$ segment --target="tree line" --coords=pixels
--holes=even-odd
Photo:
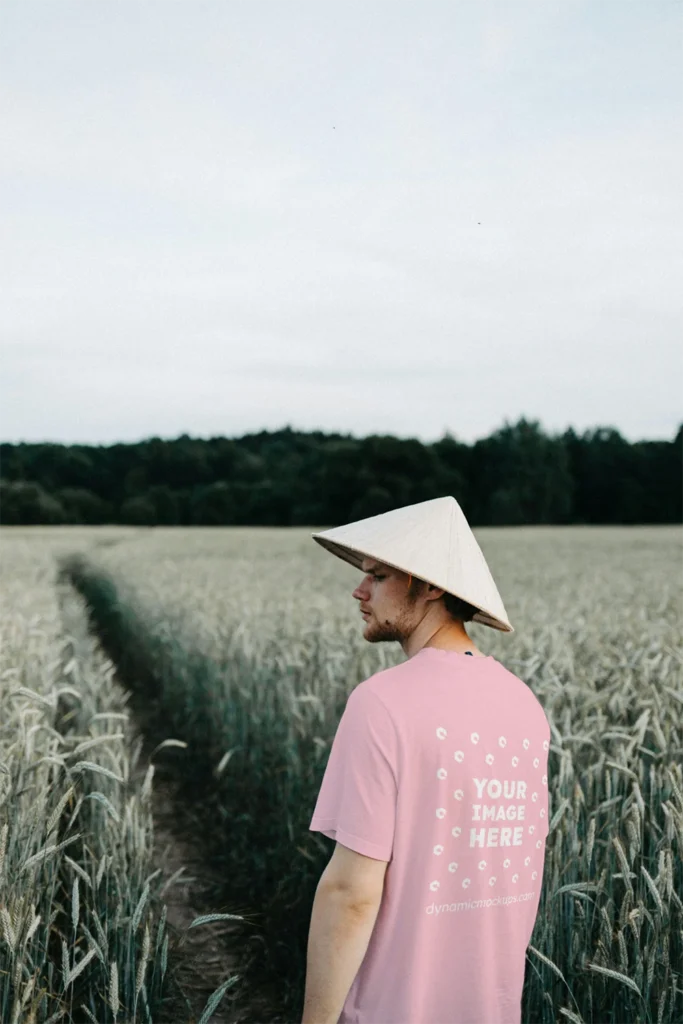
[[[522,418],[469,445],[447,433],[433,444],[381,434],[357,439],[348,434],[294,431],[289,427],[231,438],[194,439],[186,434],[170,441],[155,437],[139,442],[96,446],[37,443],[0,443],[0,521],[4,525],[65,524],[319,526],[341,524],[446,494],[456,497],[471,525],[669,524],[683,522],[683,422],[672,441],[626,441],[614,428],[600,427],[577,434],[571,427],[561,434],[545,434],[537,421]]]

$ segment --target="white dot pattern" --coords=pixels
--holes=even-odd
[[[441,857],[444,853],[471,850],[470,835],[490,835],[486,849],[489,856],[478,861],[478,871],[486,874],[478,884],[495,890],[500,875],[491,871],[497,866],[513,884],[535,881],[538,877],[537,853],[524,856],[526,836],[533,837],[536,830],[534,821],[523,821],[532,805],[538,805],[540,793],[535,789],[527,794],[527,783],[506,778],[506,770],[502,765],[496,770],[494,752],[485,749],[491,741],[484,741],[481,753],[474,752],[481,740],[480,732],[473,731],[468,735],[472,754],[467,755],[461,747],[451,751],[454,761],[463,768],[454,772],[460,779],[462,770],[479,786],[477,798],[470,786],[453,790],[453,799],[458,803],[449,810],[442,806],[435,808],[435,817],[448,826],[448,833],[441,833],[439,842],[433,846],[434,857]],[[534,755],[529,737],[517,738],[501,735],[496,738],[499,750],[511,748],[505,758],[511,767],[528,773],[531,769],[537,770],[544,759]],[[447,875],[430,879],[429,888],[434,892],[453,884],[447,882],[448,877],[458,873],[458,862],[451,860],[445,863]],[[443,753],[448,756],[448,729],[441,724],[435,730],[437,740],[444,745]],[[436,770],[437,780],[444,781],[449,773],[442,764]],[[457,820],[464,812],[465,824],[449,825],[447,819],[455,815]],[[464,890],[472,885],[472,877],[463,877],[460,883]],[[506,834],[505,844],[489,840],[492,832],[499,838]],[[540,837],[534,844],[535,851],[541,851],[544,845]],[[547,773],[536,782],[547,787]],[[545,819],[545,809],[541,806],[538,810],[539,819]],[[542,750],[549,751],[549,740],[542,740]],[[513,831],[517,837],[513,845],[508,837]],[[507,853],[505,846],[509,847],[509,854],[501,858],[501,851]],[[476,805],[476,815],[468,801]],[[492,772],[482,771],[485,764]]]

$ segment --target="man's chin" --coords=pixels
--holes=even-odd
[[[365,630],[363,634],[365,640],[372,643],[383,642],[389,642],[400,641],[400,638],[393,633],[369,630]]]

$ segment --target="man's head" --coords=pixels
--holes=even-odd
[[[363,580],[351,595],[359,601],[360,609],[369,613],[365,618],[364,638],[370,642],[397,641],[405,647],[410,635],[424,622],[423,630],[445,629],[457,636],[469,639],[464,629],[463,623],[471,620],[478,609],[470,604],[423,580],[413,577],[401,570],[395,569],[376,559],[367,556],[362,562]]]

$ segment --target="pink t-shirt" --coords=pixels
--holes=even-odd
[[[310,827],[368,857],[388,861],[381,904],[368,947],[345,1001],[338,1024],[520,1024],[526,953],[539,907],[549,815],[547,769],[550,728],[541,704],[526,684],[495,659],[426,647],[399,665],[375,673],[352,690],[335,734]]]

